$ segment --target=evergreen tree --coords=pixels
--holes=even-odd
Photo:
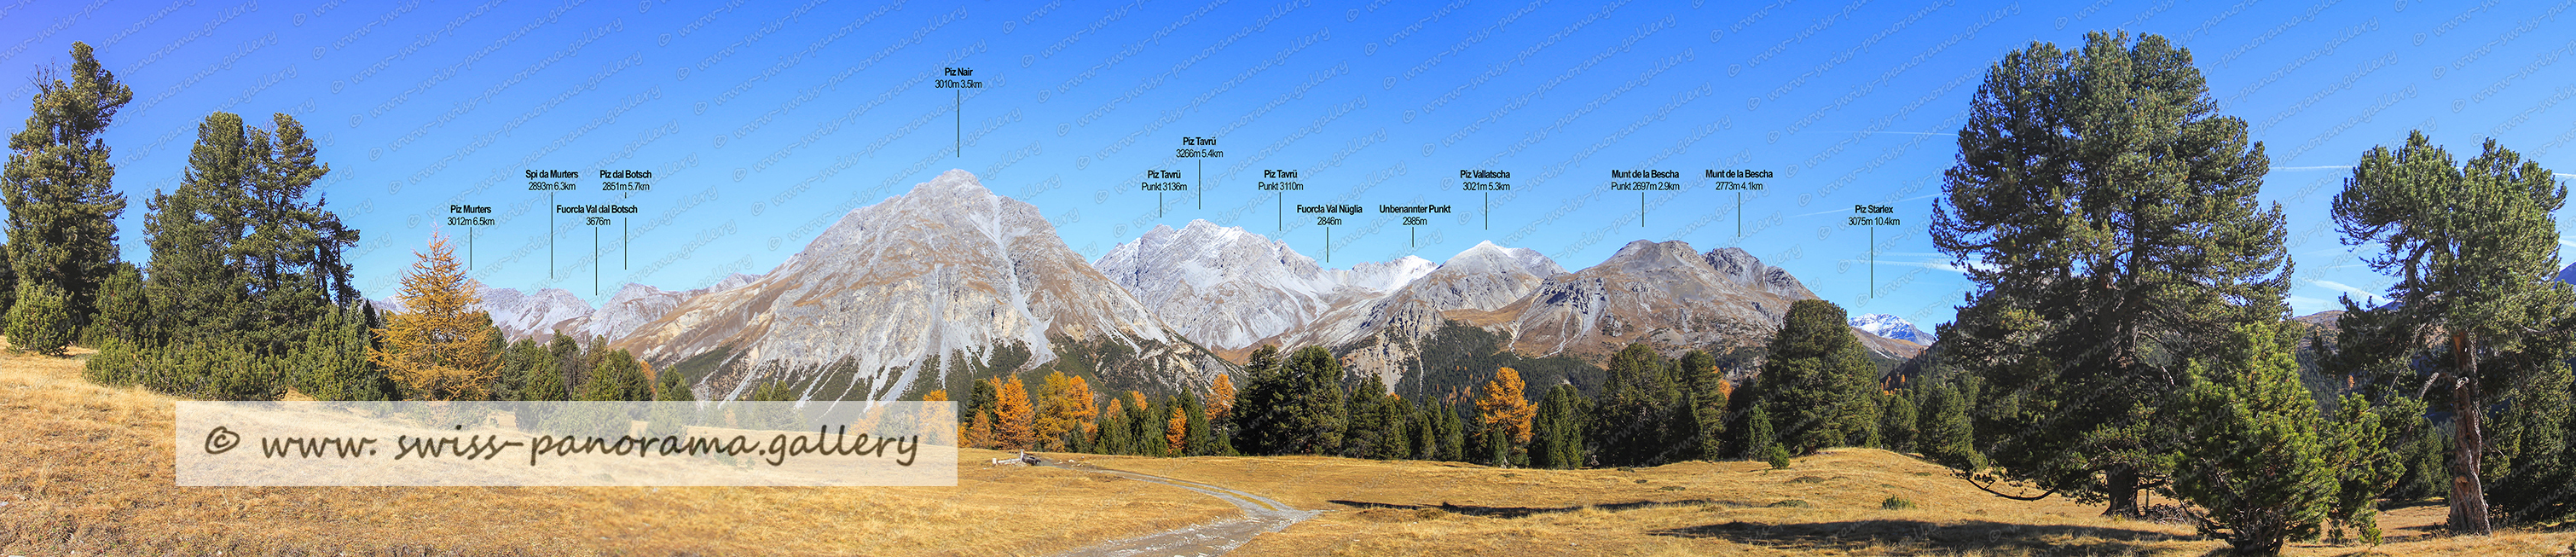
[[[1288,443],[1282,405],[1288,384],[1276,345],[1264,345],[1250,354],[1245,367],[1247,382],[1236,394],[1231,409],[1236,448],[1248,454],[1257,455],[1281,454]]]
[[[1439,460],[1441,450],[1437,418],[1432,413],[1438,405],[1426,406],[1418,402],[1406,401],[1405,410],[1408,414],[1408,432],[1412,436],[1408,444],[1411,450],[1409,458],[1416,460]]]
[[[17,285],[16,303],[12,305],[7,318],[6,334],[13,350],[50,356],[64,356],[74,333],[67,296],[51,284],[30,280],[22,280]]]
[[[2107,504],[2106,516],[2137,516],[2137,492],[2162,481],[2173,425],[2148,422],[2182,382],[2185,364],[2213,350],[2232,325],[2280,322],[2290,268],[2282,243],[2285,222],[2277,204],[2266,211],[2255,198],[2269,166],[2261,145],[2247,140],[2243,120],[2221,115],[2189,53],[2159,36],[2093,33],[2077,52],[2040,42],[2006,55],[1989,69],[1959,133],[1957,163],[1944,174],[1945,197],[1935,203],[1932,228],[1934,246],[1955,258],[1975,286],[1951,331],[1942,334],[1945,362],[1988,381],[1977,404],[1977,441],[2001,467],[1997,478]]]
[[[1973,424],[1970,412],[1970,401],[1975,399],[1974,394],[1964,394],[1959,386],[1945,382],[1929,386],[1925,396],[1926,402],[1919,413],[1921,438],[1918,442],[1922,454],[1935,462],[1969,473],[1981,472],[1986,466],[1985,456],[1974,448]]]
[[[1583,416],[1581,395],[1571,385],[1559,384],[1548,391],[1537,408],[1533,424],[1533,436],[1529,449],[1531,466],[1537,468],[1566,469],[1581,468],[1586,462],[1583,443],[1586,421]]]
[[[1879,429],[1883,448],[1902,453],[1915,451],[1915,438],[1918,432],[1919,417],[1913,398],[1903,393],[1890,393],[1879,396],[1882,402]]]
[[[1866,351],[1847,329],[1845,310],[1825,300],[1802,300],[1792,303],[1781,329],[1769,345],[1770,355],[1763,365],[1754,403],[1767,407],[1767,415],[1778,433],[1777,441],[1794,455],[1811,454],[1829,447],[1846,445],[1876,426],[1870,407],[1876,368],[1869,360]]]
[[[389,315],[385,328],[377,331],[384,344],[383,349],[369,349],[369,359],[388,370],[388,375],[421,400],[478,400],[488,395],[483,391],[497,367],[497,359],[490,353],[482,328],[489,328],[489,316],[480,311],[467,311],[479,303],[474,282],[454,259],[444,235],[432,234],[428,253],[415,253],[421,259],[400,278],[403,288],[398,297],[408,312]]]
[[[2327,516],[2331,540],[2339,543],[2346,539],[2347,528],[2355,532],[2363,542],[2375,545],[2381,541],[2382,533],[2376,524],[2378,496],[2394,484],[2403,469],[2402,454],[2390,445],[2395,428],[2404,418],[2420,415],[2423,407],[2420,402],[2403,401],[2388,409],[2374,408],[2366,396],[2353,392],[2342,397],[2333,413],[2323,424],[2325,437],[2329,444],[2325,464],[2337,483]]]
[[[2456,420],[2450,522],[2452,532],[2483,535],[2492,532],[2482,460],[2488,453],[2483,411],[2508,391],[2487,386],[2510,387],[2566,359],[2576,318],[2576,290],[2551,279],[2558,270],[2555,212],[2564,205],[2566,190],[2550,171],[2489,140],[2477,157],[2458,165],[2420,131],[2411,133],[2402,148],[2375,147],[2364,154],[2332,206],[2347,245],[2378,245],[2383,251],[2363,259],[2375,270],[2399,278],[2389,289],[2390,303],[2366,310],[2346,297],[2346,324],[2339,343],[2354,368],[2383,369],[2413,360],[2420,351],[2436,351],[2433,385],[2447,388]]]
[[[1692,460],[1718,460],[1723,456],[1722,442],[1716,433],[1716,425],[1722,422],[1712,415],[1717,411],[1712,410],[1704,411],[1708,406],[1700,402],[1697,394],[1686,391],[1676,404],[1669,432],[1668,448],[1663,454],[1661,461],[1668,462]]]
[[[965,408],[967,412],[961,416],[961,420],[972,420],[974,415],[992,413],[996,411],[999,401],[997,380],[987,379],[972,382]]]
[[[599,367],[593,373],[593,378],[585,384],[581,401],[652,401],[651,386],[640,363],[624,349],[605,352]]]
[[[1322,347],[1308,346],[1298,350],[1284,363],[1285,392],[1280,395],[1282,426],[1286,436],[1284,445],[1268,447],[1282,454],[1331,454],[1339,449],[1344,441],[1346,421],[1344,395],[1341,385],[1344,370],[1339,361]]]
[[[303,379],[297,384],[306,394],[320,400],[374,401],[393,399],[395,388],[382,369],[368,360],[368,350],[375,347],[369,324],[367,303],[362,300],[338,311],[328,313],[309,329],[295,373]]]
[[[1112,396],[1109,403],[1104,409],[1098,424],[1099,429],[1092,446],[1092,451],[1101,454],[1131,454],[1133,444],[1129,414],[1122,397]]]
[[[692,387],[683,373],[674,369],[658,371],[654,377],[653,400],[661,402],[687,402],[696,400]],[[936,401],[946,401],[944,391],[934,391],[939,397]],[[926,402],[934,399],[925,398]]]
[[[1387,395],[1383,381],[1374,375],[1357,383],[1348,391],[1344,413],[1348,421],[1342,451],[1343,456],[1354,458],[1376,458],[1391,440],[1386,437],[1388,426],[1380,420],[1382,416],[1381,407]]]
[[[5,316],[10,307],[14,306],[15,294],[15,286],[18,281],[15,271],[8,258],[11,250],[5,242],[0,242],[0,316]]]
[[[2491,492],[2494,516],[2508,524],[2537,525],[2560,523],[2576,516],[2576,449],[2576,435],[2571,435],[2571,426],[2576,426],[2576,410],[2571,409],[2571,376],[2565,363],[2554,363],[2531,375],[2523,386],[2515,389],[2505,411],[2498,418],[2487,459],[2486,477],[2495,478]]]
[[[524,375],[520,399],[527,401],[565,401],[571,399],[570,392],[556,359],[555,353],[531,340],[523,340],[512,349],[515,358],[522,362],[519,372]]]
[[[1786,450],[1779,445],[1779,441],[1766,405],[1757,405],[1753,406],[1744,419],[1743,454],[1747,459],[1768,457],[1764,452],[1775,449]]]
[[[555,372],[560,378],[560,383],[565,387],[567,395],[580,391],[590,375],[589,365],[590,359],[584,354],[579,342],[571,335],[556,330],[546,345],[550,356],[556,367]]]
[[[18,282],[32,282],[37,290],[61,297],[62,310],[28,312],[23,315],[59,315],[64,324],[24,324],[32,330],[78,331],[94,313],[97,290],[119,261],[117,220],[126,206],[126,199],[112,188],[115,171],[108,147],[100,136],[133,94],[98,62],[90,45],[76,41],[71,47],[72,63],[67,76],[50,69],[40,72],[25,128],[9,137],[10,156],[0,171],[0,208],[6,209],[7,259]],[[5,286],[25,292],[15,282]]]
[[[152,308],[146,295],[144,281],[139,269],[128,263],[118,263],[115,269],[101,285],[98,298],[98,313],[87,333],[95,344],[113,340],[132,345],[153,342],[158,337],[153,332],[158,324],[152,315]]]
[[[1183,456],[1203,456],[1220,454],[1219,448],[1210,426],[1206,410],[1196,397],[1188,395],[1177,395],[1176,402],[1184,415]]]
[[[2187,389],[2179,398],[2178,423],[2193,424],[2176,456],[2173,492],[2209,512],[2197,521],[2204,534],[2225,538],[2239,555],[2277,555],[2288,540],[2313,538],[2325,519],[2337,489],[2334,471],[2326,469],[2330,442],[2318,433],[2322,426],[2313,399],[2300,382],[2292,343],[2277,331],[2279,325],[2239,325],[2229,344],[2206,360],[2191,363]]]
[[[1597,403],[1589,413],[1591,420],[1588,432],[1602,464],[1610,466],[1636,466],[1660,464],[1671,445],[1668,441],[1667,424],[1680,391],[1669,363],[1651,348],[1639,343],[1632,343],[1612,356],[1605,370],[1606,374]]]

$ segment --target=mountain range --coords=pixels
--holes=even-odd
[[[993,193],[966,171],[953,170],[877,204],[854,209],[768,274],[734,276],[707,288],[672,292],[630,283],[597,309],[564,290],[484,289],[482,306],[512,338],[546,338],[558,332],[600,336],[663,369],[684,373],[704,398],[735,398],[762,382],[786,382],[804,399],[822,400],[884,399],[946,389],[954,399],[974,379],[1050,368],[1091,377],[1096,390],[1203,391],[1260,345],[1331,347],[1355,376],[1376,375],[1391,386],[1423,371],[1429,344],[1457,326],[1481,330],[1500,340],[1495,348],[1523,357],[1571,358],[1596,365],[1629,343],[1644,343],[1672,356],[1691,349],[1758,348],[1776,330],[1791,301],[1817,298],[1792,275],[1733,246],[1701,251],[1681,241],[1632,241],[1602,263],[1572,272],[1535,250],[1480,243],[1437,263],[1416,256],[1331,270],[1273,238],[1204,221],[1155,228],[1089,262],[1068,248],[1033,205]],[[1882,359],[1904,359],[1922,350],[1922,332],[1891,317],[1853,321],[1852,333]],[[1757,360],[1735,362],[1738,376]]]

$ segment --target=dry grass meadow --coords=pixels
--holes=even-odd
[[[183,488],[172,485],[172,403],[165,395],[93,385],[78,377],[78,360],[0,354],[0,520],[0,555],[850,555],[1038,555],[1230,517],[1237,511],[1218,500],[1181,489],[1060,469],[984,466],[992,451],[966,451],[956,488]],[[1787,471],[1747,462],[1689,463],[1634,470],[1509,470],[1457,464],[1300,457],[1168,459],[1074,456],[1087,464],[1226,486],[1327,513],[1279,532],[1262,535],[1236,550],[1237,555],[2096,555],[2207,555],[2225,547],[2179,526],[2100,519],[2097,508],[2059,500],[2018,503],[1962,486],[1941,467],[1885,451],[1850,448],[1799,460]],[[2485,538],[2439,538],[2423,531],[2444,516],[2437,505],[2388,512],[2392,542],[2377,548],[2297,544],[2293,555],[2563,555],[2576,533],[2513,532]],[[1911,500],[1915,509],[1883,508],[1890,496]]]

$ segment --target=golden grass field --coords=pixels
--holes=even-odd
[[[824,555],[1039,555],[1236,516],[1235,507],[1180,488],[1060,469],[985,466],[995,452],[966,450],[955,488],[183,488],[172,485],[172,398],[143,391],[96,386],[78,378],[78,360],[0,356],[0,555]],[[2099,508],[2057,499],[2019,503],[1967,488],[1940,466],[1881,450],[1847,448],[1800,460],[1788,471],[1748,462],[1688,463],[1636,470],[1513,470],[1447,463],[1371,461],[1315,457],[1206,457],[1170,459],[1066,455],[1085,464],[1231,487],[1325,514],[1241,546],[1236,555],[2156,555],[2205,555],[2224,548],[2223,542],[2198,539],[2188,527],[2099,518]],[[2376,548],[2296,544],[2292,555],[2560,555],[2576,540],[2576,533],[2509,532],[2491,537],[2431,537],[2422,529],[2443,520],[2443,507],[2417,505],[2384,515],[2393,542]],[[1915,510],[1882,509],[1890,495],[1913,500]]]

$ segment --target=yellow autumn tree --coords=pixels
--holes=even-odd
[[[1220,374],[1215,377],[1212,389],[1212,395],[1206,404],[1207,417],[1210,422],[1219,424],[1227,423],[1231,416],[1231,409],[1236,393],[1236,389],[1227,375]]]
[[[1034,426],[1037,444],[1044,450],[1065,450],[1066,433],[1079,429],[1088,432],[1097,416],[1097,408],[1092,401],[1092,394],[1085,380],[1077,376],[1069,377],[1059,372],[1051,372],[1041,382]]]
[[[1014,375],[1008,382],[1000,382],[996,389],[997,399],[993,427],[993,440],[998,447],[1005,450],[1028,449],[1037,438],[1033,425],[1034,414],[1024,382]]]
[[[974,418],[971,425],[965,428],[962,432],[960,446],[970,448],[997,448],[994,436],[994,429],[991,413],[979,413]]]
[[[1165,432],[1165,437],[1170,449],[1169,455],[1180,456],[1185,454],[1186,444],[1187,423],[1186,414],[1179,404],[1174,404],[1170,418],[1166,423]]]
[[[1489,432],[1498,431],[1509,434],[1516,444],[1526,444],[1532,436],[1531,422],[1536,410],[1527,400],[1524,393],[1525,385],[1515,369],[1504,367],[1498,370],[1494,379],[1483,386],[1483,394],[1477,399],[1476,404]]]
[[[446,236],[433,232],[427,253],[415,252],[419,259],[400,279],[399,305],[408,311],[386,315],[385,327],[374,332],[385,341],[383,349],[368,348],[368,359],[382,367],[415,398],[439,400],[474,400],[488,397],[484,387],[497,372],[499,362],[486,340],[486,329],[492,329],[487,313],[469,310],[479,304],[477,283],[466,275],[454,257]]]

